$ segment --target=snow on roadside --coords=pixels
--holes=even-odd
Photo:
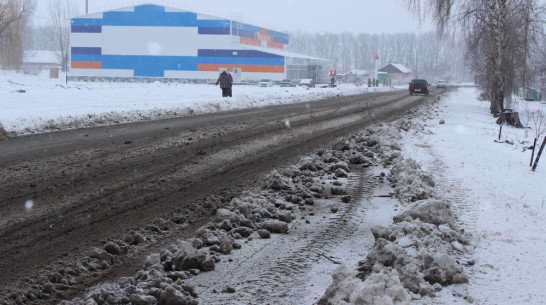
[[[421,110],[412,110],[410,115],[392,123],[383,125],[375,130],[368,130],[369,134],[379,141],[382,150],[381,157],[385,166],[391,169],[388,178],[392,185],[398,199],[407,206],[393,218],[394,223],[388,226],[376,226],[371,229],[376,242],[367,255],[352,272],[345,265],[337,269],[332,276],[333,282],[317,304],[321,305],[334,304],[409,304],[413,301],[420,301],[424,297],[432,297],[445,286],[467,282],[468,278],[460,259],[461,253],[466,252],[465,246],[469,244],[469,239],[456,223],[450,204],[434,191],[435,184],[433,175],[421,169],[420,165],[411,158],[407,158],[398,143],[407,135],[422,132],[426,127],[419,122]]]
[[[308,101],[346,95],[353,95],[371,91],[392,90],[388,88],[368,88],[364,86],[342,85],[334,88],[274,87],[261,88],[256,86],[233,86],[234,98],[222,98],[218,86],[202,84],[161,83],[68,82],[58,79],[48,79],[45,75],[35,76],[22,74],[11,71],[0,71],[0,123],[9,135],[19,135],[124,123],[169,118],[229,110]]]
[[[500,141],[498,137],[499,127],[489,112],[487,103],[478,101],[474,89],[464,88],[433,105],[420,109],[421,114],[398,122],[400,134],[394,138],[399,141],[402,157],[395,160],[389,178],[401,202],[414,202],[402,213],[394,218],[394,224],[388,227],[376,227],[372,229],[377,243],[355,271],[341,266],[333,275],[333,282],[317,304],[544,304],[546,298],[545,229],[543,225],[546,217],[544,203],[546,199],[546,168],[543,161],[535,173],[529,168],[531,137],[527,137],[525,130],[505,126]],[[515,108],[544,109],[544,104],[518,101]],[[520,112],[520,116],[525,116],[527,112]]]
[[[465,230],[474,236],[472,243],[476,248],[472,250],[469,256],[473,263],[468,269],[469,282],[466,294],[477,304],[544,304],[546,299],[546,255],[546,205],[546,159],[544,154],[535,172],[531,171],[529,166],[533,134],[522,129],[504,126],[499,142],[499,127],[489,112],[488,102],[477,101],[475,89],[465,88],[440,101],[423,119],[422,123],[429,127],[424,132],[405,137],[402,142],[404,154],[412,156],[426,170],[433,173],[445,198],[451,199],[454,212]],[[545,103],[518,101],[512,107],[519,112],[525,122],[526,108],[546,110]],[[448,301],[452,296],[446,293],[441,296]],[[441,119],[446,124],[438,124]]]

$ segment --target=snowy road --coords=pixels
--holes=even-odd
[[[14,291],[27,289],[34,284],[27,277],[39,282],[43,276],[61,288],[54,293],[45,293],[50,299],[39,299],[35,303],[49,303],[79,295],[89,286],[121,275],[134,273],[149,254],[163,247],[174,239],[192,236],[193,231],[208,221],[208,215],[255,182],[263,174],[279,166],[291,164],[299,157],[317,150],[336,138],[362,129],[371,124],[394,117],[423,102],[431,101],[433,97],[409,97],[404,91],[335,98],[327,100],[259,108],[177,119],[31,136],[0,141],[0,162],[2,183],[0,189],[1,214],[0,233],[0,284],[5,296]],[[65,266],[80,260],[95,248],[102,248],[113,240],[127,239],[132,246],[111,249],[117,256],[107,264],[85,267],[92,272],[78,273]],[[137,238],[133,231],[145,227],[146,235]],[[64,282],[62,276],[68,272],[73,282]]]

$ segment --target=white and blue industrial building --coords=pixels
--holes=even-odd
[[[230,71],[237,81],[251,81],[265,78],[275,80],[312,78],[318,82],[327,81],[329,64],[327,60],[286,51],[289,41],[289,34],[247,24],[241,22],[153,4],[143,4],[79,17],[71,19],[70,52],[70,65],[69,78],[73,80],[115,80],[119,81],[140,80],[180,80],[195,79],[199,80],[216,79],[221,71]]]

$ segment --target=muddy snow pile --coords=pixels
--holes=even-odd
[[[403,158],[399,147],[394,143],[407,132],[426,132],[426,127],[421,124],[417,114],[412,118],[407,118],[377,129],[370,129],[364,133],[365,141],[380,141],[382,161],[386,167],[391,167],[391,172],[388,178],[394,188],[396,197],[405,205],[405,210],[393,218],[393,224],[387,227],[377,226],[372,228],[375,244],[364,260],[360,262],[356,270],[351,270],[344,266],[338,268],[333,275],[333,282],[317,304],[409,304],[413,300],[418,300],[425,296],[432,296],[444,286],[460,283],[466,283],[468,279],[463,267],[457,259],[463,253],[470,240],[457,225],[456,221],[451,211],[449,202],[441,199],[434,191],[435,184],[432,174],[424,172],[414,160]]]
[[[331,212],[335,213],[340,209],[335,205],[352,200],[346,189],[347,177],[354,167],[367,167],[377,162],[376,154],[382,153],[377,141],[366,141],[361,135],[349,139],[341,139],[330,149],[321,150],[315,155],[302,158],[298,164],[273,171],[263,179],[261,188],[232,199],[228,205],[216,209],[214,220],[197,230],[195,238],[177,241],[160,253],[150,255],[144,268],[132,277],[125,277],[115,282],[93,287],[85,297],[63,302],[62,304],[125,304],[129,302],[136,304],[198,304],[198,296],[192,286],[184,284],[184,280],[215,269],[215,264],[230,262],[224,256],[259,238],[270,238],[272,234],[283,234],[288,232],[293,219],[301,216],[314,205],[317,198],[332,198]],[[103,249],[97,249],[91,256],[93,260],[111,261],[112,257],[124,254],[131,245],[143,243],[151,237],[142,232],[131,231],[123,240],[109,242]],[[224,292],[229,292],[234,289],[226,286]]]

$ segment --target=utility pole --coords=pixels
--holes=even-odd
[[[88,13],[88,0],[86,0],[86,7],[85,12],[87,16]]]

